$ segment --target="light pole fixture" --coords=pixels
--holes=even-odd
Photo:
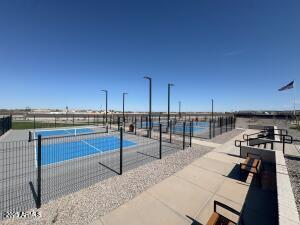
[[[168,128],[170,124],[170,92],[171,86],[174,86],[174,84],[170,83],[168,83],[168,119],[167,117],[168,123]]]
[[[211,113],[212,121],[214,120],[214,101],[215,100],[211,99],[211,103],[212,109]]]
[[[106,113],[106,120],[105,118],[106,122],[106,126],[107,124],[107,118],[108,108],[107,110],[108,104],[108,91],[104,89],[105,90],[100,90],[104,92],[105,92],[105,97],[106,95],[105,99],[106,97],[106,110],[105,115]]]
[[[152,78],[148,76],[146,76],[143,78],[149,80],[149,122],[150,126],[148,127],[150,127],[149,132],[149,136],[151,139],[151,129],[152,125],[151,121],[152,107]]]
[[[129,94],[127,93],[123,93],[123,123],[125,126],[125,95]]]
[[[179,118],[181,118],[181,101],[179,101]]]

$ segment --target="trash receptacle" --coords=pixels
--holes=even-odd
[[[131,124],[129,126],[129,132],[134,132],[134,126],[135,125]]]

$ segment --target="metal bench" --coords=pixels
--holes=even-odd
[[[244,162],[240,163],[240,180],[241,178],[242,172],[247,172],[252,174],[258,178],[259,184],[260,185],[261,185],[261,181],[260,176],[262,169],[263,171],[263,166],[262,159],[259,154],[247,153],[247,157]],[[254,156],[256,157],[250,157],[250,155]]]
[[[239,224],[243,225],[242,214],[242,212],[238,212],[238,211],[220,202],[216,201],[214,201],[214,211],[213,213],[206,224],[207,225],[235,225]],[[219,206],[229,212],[238,216],[238,220],[239,221],[235,222],[229,219],[217,211],[217,206]]]

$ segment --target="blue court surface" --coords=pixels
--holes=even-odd
[[[64,161],[69,160],[101,153],[116,150],[120,148],[120,139],[114,136],[105,136],[92,139],[86,139],[77,141],[48,144],[42,144],[42,165],[47,165]],[[128,140],[123,140],[123,147],[128,147],[136,145],[136,143]]]
[[[77,128],[75,129],[66,129],[48,130],[36,131],[35,133],[35,137],[36,137],[41,134],[42,138],[45,137],[60,136],[73,135],[81,134],[92,133],[96,132],[94,130],[87,128]]]

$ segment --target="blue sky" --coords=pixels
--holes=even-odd
[[[254,109],[292,109],[294,91],[278,92],[278,88],[296,78],[296,86],[300,86],[300,1],[254,0],[224,0],[167,1],[161,0],[139,1],[61,0],[44,1],[40,0],[1,0],[0,5],[0,63],[1,95],[0,108],[42,107],[47,108],[88,108],[97,109],[104,106],[104,94],[99,91],[103,89],[109,89],[109,108],[121,109],[122,101],[122,92],[128,92],[126,110],[148,110],[148,83],[142,77],[149,74],[153,79],[153,111],[167,111],[167,82],[176,84],[172,89],[172,110],[176,110],[181,99],[183,111],[210,111],[210,99],[214,97],[216,111],[224,111]],[[296,89],[297,108],[300,108],[300,93]]]

